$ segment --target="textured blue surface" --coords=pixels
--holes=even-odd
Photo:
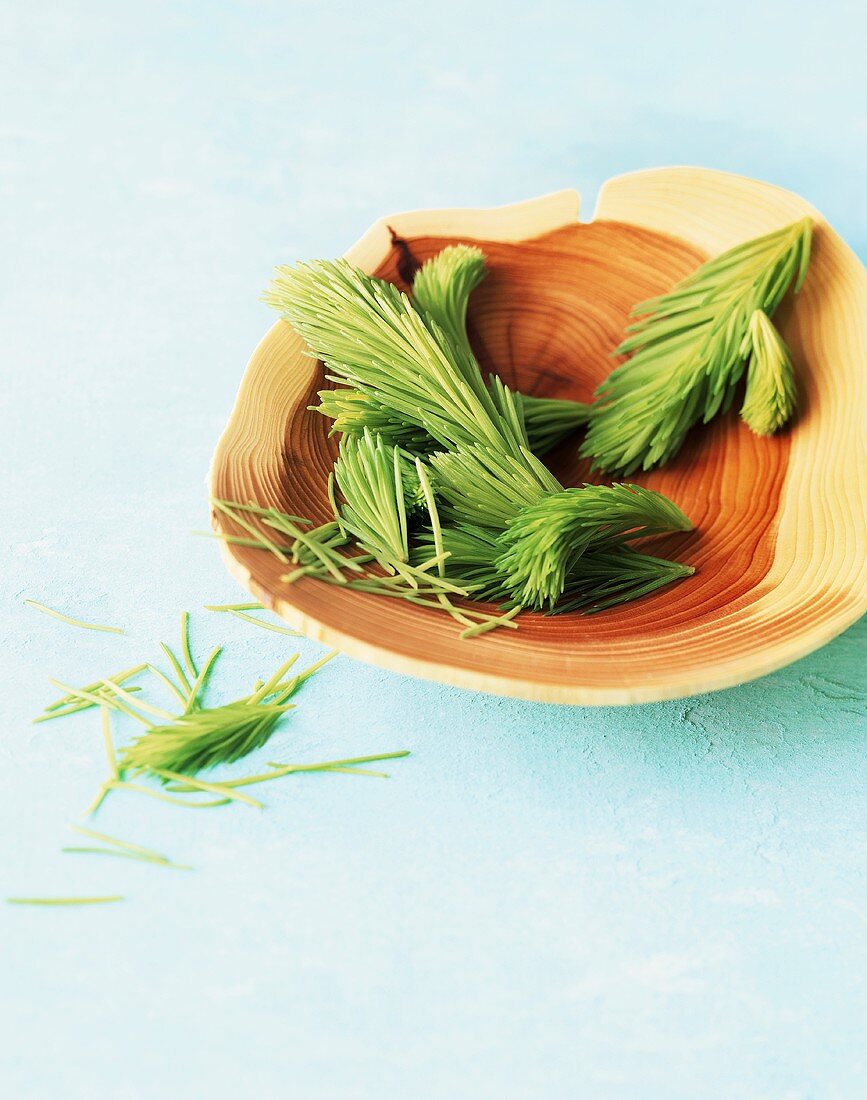
[[[321,674],[264,758],[308,759],[411,747],[390,781],[318,775],[271,785],[264,814],[242,807],[198,814],[120,795],[99,816],[100,827],[196,864],[194,875],[58,853],[105,770],[97,725],[90,716],[41,727],[27,722],[51,696],[46,675],[81,682],[147,655],[175,631],[178,609],[241,598],[210,541],[187,534],[207,522],[203,476],[249,352],[271,320],[256,299],[274,262],[339,253],[381,213],[420,206],[492,205],[575,184],[589,213],[598,185],[619,170],[689,162],[756,175],[803,193],[867,256],[862,5],[766,3],[301,4],[297,3],[4,3],[0,72],[0,260],[2,335],[0,698],[0,886],[3,894],[123,893],[124,905],[88,910],[0,909],[0,1089],[5,1097],[424,1097],[845,1097],[865,1095],[867,1006],[867,773],[864,663],[867,621],[800,664],[742,688],[694,700],[621,710],[581,710],[513,702],[424,684],[339,658]],[[280,662],[288,640],[201,612],[193,622],[197,646],[230,645],[222,686],[231,693]],[[130,628],[123,638],[74,631],[21,606],[24,595]]]

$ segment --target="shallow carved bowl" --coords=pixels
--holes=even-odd
[[[710,256],[811,213],[816,220],[813,256],[803,291],[776,314],[797,363],[800,409],[792,428],[774,438],[756,438],[733,413],[694,431],[673,463],[632,479],[669,495],[695,521],[696,531],[657,543],[658,551],[695,565],[696,575],[639,601],[594,616],[522,614],[519,627],[463,641],[451,618],[431,610],[306,579],[289,585],[279,580],[286,567],[267,552],[224,543],[228,569],[251,593],[309,636],[359,658],[397,671],[502,695],[576,704],[622,704],[679,697],[735,685],[783,666],[829,641],[867,610],[867,273],[843,241],[805,200],[771,185],[707,170],[663,169],[622,176],[604,184],[592,222],[578,222],[579,196],[570,190],[498,209],[413,212],[382,219],[346,255],[352,262],[405,288],[417,265],[450,243],[475,242],[486,252],[490,274],[471,299],[469,329],[481,365],[523,392],[588,400],[607,372],[632,304],[665,290]],[[306,410],[324,384],[323,370],[288,324],[278,320],[254,352],[212,464],[211,489],[214,497],[259,503],[322,522],[330,517],[325,484],[337,449],[324,417]],[[549,457],[553,469],[567,485],[581,484],[588,476],[572,438]],[[244,534],[217,514],[212,521],[221,533]]]

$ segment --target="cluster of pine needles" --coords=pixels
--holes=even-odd
[[[790,286],[801,287],[809,258],[812,223],[807,219],[736,247],[710,261],[667,294],[635,307],[636,320],[615,355],[624,359],[598,390],[593,404],[513,393],[496,375],[485,380],[467,335],[469,297],[486,275],[485,257],[476,246],[450,245],[420,267],[409,295],[339,259],[279,268],[265,298],[304,339],[337,388],[322,390],[316,411],[331,419],[340,450],[327,487],[334,518],[321,525],[251,502],[214,500],[226,540],[270,551],[286,563],[285,582],[308,577],[441,610],[458,620],[464,638],[509,626],[521,610],[596,612],[638,598],[692,573],[693,567],[646,553],[644,539],[692,529],[691,522],[671,500],[630,482],[565,488],[540,459],[574,430],[587,427],[581,451],[597,469],[623,475],[662,464],[676,454],[691,426],[728,410],[746,373],[742,418],[758,434],[771,434],[791,417],[796,398],[791,355],[770,318]],[[470,601],[497,605],[495,613]]]
[[[181,639],[177,649],[161,642],[165,667],[147,661],[78,687],[54,679],[50,682],[62,692],[33,722],[43,723],[89,710],[98,711],[109,772],[83,816],[92,816],[113,791],[135,792],[176,806],[199,809],[237,804],[262,809],[264,804],[247,789],[292,775],[315,772],[388,778],[370,765],[407,756],[407,750],[309,763],[268,762],[264,771],[226,778],[203,778],[201,773],[238,762],[267,743],[281,720],[295,705],[291,700],[301,686],[337,654],[334,650],[301,671],[294,671],[299,654],[289,657],[270,677],[257,681],[250,692],[228,703],[210,704],[207,699],[208,687],[223,649],[216,646],[201,663],[195,660],[190,643],[189,614],[181,615]],[[66,853],[111,856],[178,870],[191,870],[152,850],[76,824],[71,827],[91,843],[63,848]],[[264,610],[258,602],[234,605],[209,605],[206,610],[228,613],[265,629],[293,633],[248,613]],[[52,905],[85,905],[122,900],[118,895],[70,898],[9,898],[15,904]],[[149,675],[174,702],[170,709],[143,697],[143,685],[129,682],[142,675]],[[116,745],[111,718],[130,718],[143,729],[121,748]],[[34,606],[76,627],[100,629],[97,625],[54,612],[40,604]]]
[[[84,816],[94,813],[112,790],[132,790],[175,804],[199,808],[242,802],[259,808],[263,805],[240,789],[298,772],[345,770],[380,759],[391,759],[404,753],[312,764],[271,763],[265,773],[217,781],[202,779],[199,773],[238,761],[267,744],[279,721],[296,705],[290,701],[300,687],[337,654],[334,650],[300,672],[293,671],[299,655],[294,653],[268,679],[256,681],[251,692],[227,703],[208,705],[206,698],[207,686],[224,647],[215,647],[200,665],[194,660],[190,644],[188,612],[181,617],[181,642],[177,651],[164,642],[159,644],[169,666],[165,670],[149,661],[79,688],[54,679],[50,682],[65,693],[33,721],[40,723],[92,708],[100,709],[109,773]],[[128,680],[147,671],[175,701],[171,710],[141,697],[141,685],[129,685]],[[111,714],[132,718],[143,729],[118,752],[111,732]],[[209,606],[210,610],[246,615],[246,609],[261,609],[259,604]],[[270,630],[272,624],[253,618],[258,625]],[[187,796],[207,795],[203,800]]]

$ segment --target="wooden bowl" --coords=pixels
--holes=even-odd
[[[693,432],[675,462],[633,480],[667,493],[696,523],[695,533],[666,540],[656,552],[696,565],[697,575],[632,604],[594,616],[522,614],[519,629],[461,641],[455,622],[441,613],[305,579],[290,586],[278,580],[285,567],[267,552],[223,543],[225,560],[231,572],[252,594],[310,637],[395,671],[503,695],[574,704],[621,704],[669,699],[732,686],[775,670],[828,642],[867,610],[867,456],[864,451],[867,422],[867,273],[846,244],[803,199],[770,185],[713,171],[681,168],[638,172],[605,183],[592,222],[578,223],[579,196],[570,190],[499,209],[408,212],[378,221],[346,255],[350,261],[406,288],[418,263],[458,240],[477,242],[487,255],[490,274],[470,301],[470,334],[482,366],[524,392],[589,400],[595,386],[609,372],[631,305],[668,288],[709,256],[809,214],[816,219],[813,256],[806,283],[794,303],[787,301],[776,316],[797,362],[800,410],[792,429],[772,439],[757,438],[733,414]],[[288,324],[278,320],[252,355],[231,417],[216,449],[209,480],[213,497],[260,503],[320,521],[330,518],[325,483],[337,449],[324,417],[306,410],[324,384],[323,370]],[[572,438],[549,457],[553,469],[566,484],[580,484],[588,475]],[[215,513],[217,532],[244,534]]]

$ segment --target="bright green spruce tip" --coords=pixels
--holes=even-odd
[[[484,254],[477,246],[457,245],[445,248],[421,266],[414,279],[412,289],[414,303],[418,309],[432,319],[443,330],[454,346],[471,351],[466,329],[467,313],[470,295],[486,277],[487,271]]]
[[[199,809],[240,802],[261,810],[263,804],[237,788],[303,772],[328,772],[385,776],[355,765],[407,756],[407,750],[370,756],[305,764],[280,764],[263,774],[214,782],[198,779],[194,773],[217,765],[236,762],[267,741],[283,714],[293,706],[285,701],[337,654],[333,650],[299,673],[287,676],[300,655],[292,655],[268,681],[258,681],[250,695],[222,706],[206,707],[202,693],[222,648],[215,649],[197,671],[189,643],[189,615],[182,614],[181,658],[166,643],[161,644],[173,671],[173,676],[150,664],[144,666],[176,698],[182,709],[174,713],[135,697],[108,678],[97,683],[109,688],[102,697],[87,690],[62,686],[73,700],[100,707],[109,774],[84,816],[95,813],[110,792],[117,790],[137,792],[170,804]],[[69,848],[63,850],[76,853],[128,855],[132,859],[162,860],[176,869],[185,869],[157,853],[102,834],[79,828],[84,834],[115,848]],[[109,725],[112,711],[132,717],[147,729],[117,754]],[[162,790],[137,781],[138,776],[158,780]],[[179,797],[179,795],[214,795],[208,800]],[[238,605],[214,605],[220,610],[237,610]]]
[[[506,420],[496,407],[473,356],[462,346],[454,346],[438,323],[416,310],[409,298],[390,283],[370,277],[344,260],[322,261],[279,269],[265,300],[288,320],[338,380],[375,399],[401,421],[423,429],[443,450],[479,442],[514,453],[528,442],[517,416]]]
[[[633,308],[637,319],[614,355],[629,356],[598,388],[581,454],[594,460],[594,468],[627,475],[638,468],[648,469],[666,462],[677,454],[690,428],[699,421],[706,423],[730,407],[751,352],[750,327],[757,310],[771,317],[790,287],[797,293],[804,281],[810,257],[813,220],[807,218],[728,250],[700,267],[669,292]],[[749,415],[762,429],[791,415],[794,405],[794,390],[772,398],[765,359],[748,406]]]
[[[299,655],[289,658],[267,681],[258,681],[250,695],[223,706],[207,707],[202,695],[222,647],[217,647],[201,665],[194,658],[190,640],[190,616],[182,612],[179,654],[165,643],[160,644],[171,667],[170,674],[147,662],[77,689],[53,680],[65,693],[45,709],[44,717],[63,717],[78,710],[99,707],[109,773],[84,816],[94,813],[112,790],[140,793],[175,806],[196,809],[224,806],[237,801],[262,810],[263,804],[240,789],[296,774],[325,773],[388,778],[388,774],[365,766],[371,763],[401,759],[410,754],[404,750],[300,764],[269,763],[267,771],[209,783],[194,773],[219,764],[231,764],[266,743],[280,718],[292,706],[286,699],[337,654],[331,651],[300,673],[289,674]],[[62,847],[63,854],[118,858],[171,870],[188,871],[192,868],[150,848],[75,823],[70,827],[88,842]],[[182,706],[180,713],[169,712],[131,693],[138,688],[123,688],[122,682],[147,669]],[[36,907],[69,908],[125,901],[122,895],[93,896],[8,896],[7,904]],[[127,715],[147,727],[145,732],[118,754],[111,731],[111,712]],[[243,614],[243,608],[262,609],[260,604],[208,605],[213,610]],[[135,781],[138,776],[158,781],[161,788]]]
[[[266,744],[280,719],[294,704],[287,702],[301,684],[335,654],[331,653],[315,665],[287,680],[283,679],[297,659],[297,654],[284,663],[271,678],[249,696],[215,707],[200,706],[197,696],[192,695],[183,713],[176,716],[165,714],[166,721],[154,723],[144,719],[148,728],[121,752],[118,763],[122,772],[147,772],[162,778],[167,774],[186,776],[223,764],[233,763]]]
[[[457,245],[447,247],[422,265],[414,280],[412,289],[414,306],[444,332],[451,345],[469,360],[475,360],[467,332],[467,312],[471,293],[483,280],[487,273],[483,252],[475,246]],[[584,425],[589,418],[590,406],[582,402],[560,398],[538,397],[515,392],[513,396],[523,421],[530,451],[537,457],[547,453],[571,432]],[[496,375],[489,377],[488,386],[495,404],[502,412],[506,412],[502,395],[506,387]]]
[[[292,655],[268,680],[257,684],[251,694],[226,704],[211,707],[206,705],[203,692],[223,647],[216,647],[199,667],[193,657],[189,637],[189,615],[185,612],[181,617],[180,656],[164,642],[161,647],[171,666],[170,674],[151,664],[145,666],[176,700],[180,710],[169,711],[131,693],[114,680],[105,678],[88,688],[76,688],[53,680],[66,694],[57,702],[64,703],[64,713],[70,712],[66,704],[99,706],[103,716],[103,734],[110,773],[87,812],[94,812],[113,788],[137,789],[150,794],[149,788],[131,782],[130,777],[141,773],[163,781],[178,780],[197,784],[197,789],[218,795],[218,801],[235,800],[261,805],[249,797],[193,778],[196,772],[238,760],[265,744],[282,716],[294,705],[288,702],[297,689],[337,654],[334,650],[299,673],[289,674],[299,655]],[[109,725],[109,713],[113,711],[130,717],[145,727],[144,732],[116,754]]]
[[[486,276],[486,268],[482,251],[475,247],[459,245],[446,248],[422,265],[413,283],[413,302],[436,339],[445,339],[475,378],[480,374],[466,331],[466,318],[470,294]],[[336,389],[320,391],[320,405],[310,407],[333,420],[332,432],[346,434],[361,434],[366,428],[382,436],[388,442],[418,453],[433,451],[441,442],[425,429],[423,418],[408,423],[405,412],[399,413],[375,396],[373,388],[349,388],[344,384]],[[587,422],[590,406],[580,402],[555,398],[542,398],[514,393],[514,400],[522,414],[530,448],[536,454],[545,454],[570,433]],[[499,379],[492,377],[488,384],[492,400],[499,405],[497,389],[504,386]],[[266,300],[279,309],[286,300],[278,291]],[[335,382],[347,382],[336,366]]]
[[[294,705],[276,703],[252,705],[245,699],[179,716],[171,722],[154,726],[133,741],[119,756],[122,770],[147,771],[156,774],[167,771],[194,774],[222,763],[232,763],[264,745],[269,739],[277,722]]]
[[[771,435],[780,429],[789,419],[794,411],[797,398],[794,370],[789,349],[766,313],[756,309],[751,318],[745,343],[749,356],[745,395],[741,411],[742,420],[758,435]]]
[[[692,524],[675,504],[660,494],[636,485],[615,484],[611,486],[586,485],[583,489],[571,488],[543,498],[537,504],[521,509],[497,541],[500,551],[495,564],[513,598],[527,607],[553,609],[566,588],[569,578],[580,575],[584,553],[594,547],[618,554],[626,541],[671,532],[692,530]]]

